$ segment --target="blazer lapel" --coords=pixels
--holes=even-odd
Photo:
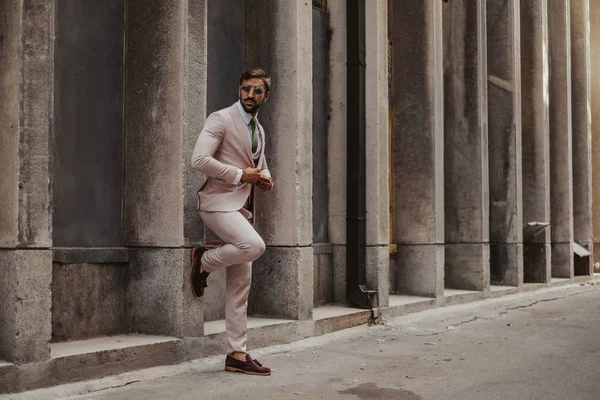
[[[263,161],[265,156],[264,154],[265,148],[265,133],[263,128],[261,124],[260,123],[258,124],[259,128],[261,144],[261,150],[257,168],[262,168]]]
[[[250,165],[253,165],[251,150],[248,133],[248,129],[243,120],[235,103],[230,107],[229,111],[231,115],[238,134],[243,146],[246,151]]]

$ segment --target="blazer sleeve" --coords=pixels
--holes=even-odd
[[[268,168],[266,156],[264,156],[262,165],[261,174],[268,177],[268,178],[272,179],[272,177],[270,172]]]
[[[228,165],[221,162],[213,157],[223,140],[225,132],[221,118],[218,114],[214,113],[208,117],[202,130],[196,142],[191,161],[191,167],[203,173],[209,177],[232,184],[233,184],[238,174],[239,168],[234,166]]]

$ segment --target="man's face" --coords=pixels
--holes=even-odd
[[[266,91],[266,87],[262,79],[258,78],[251,78],[253,79],[244,80],[239,88],[239,98],[244,109],[248,114],[256,115],[257,111],[269,96],[269,92]]]

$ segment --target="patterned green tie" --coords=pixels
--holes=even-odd
[[[255,118],[251,118],[250,124],[252,129],[252,144],[251,146],[253,155],[255,153],[256,153],[258,145],[258,139],[257,135],[256,122]]]

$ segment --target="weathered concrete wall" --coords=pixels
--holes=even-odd
[[[365,91],[366,123],[366,210],[367,214],[366,231],[366,283],[369,288],[378,290],[378,301],[380,306],[387,306],[389,302],[389,239],[390,223],[389,140],[388,53],[388,8],[387,1],[369,0],[365,2],[365,32],[366,52]]]
[[[522,283],[523,259],[522,228],[521,126],[520,36],[519,0],[487,2],[486,10],[488,69],[488,115],[490,210],[490,278],[492,283],[515,286]]]
[[[346,260],[345,256],[346,232],[346,205],[347,159],[346,155],[347,145],[347,94],[346,33],[346,2],[342,1],[328,2],[330,18],[331,35],[329,65],[330,118],[328,132],[329,199],[328,207],[329,229],[329,240],[334,246],[333,266],[334,270],[334,296],[335,302],[346,303]]]
[[[109,2],[69,1],[57,0],[55,52],[53,172],[53,245],[59,247],[88,247],[123,246],[122,208],[123,192],[123,72],[124,0]]]
[[[51,250],[0,250],[0,310],[0,359],[18,364],[34,362],[47,360],[50,356],[51,322],[51,298],[50,283],[52,279],[51,258]]]
[[[522,94],[522,165],[523,187],[523,226],[530,222],[550,222],[550,157],[548,76],[549,72],[548,57],[548,27],[547,0],[521,1],[521,52]],[[550,281],[551,271],[550,227],[535,236],[524,238],[524,281],[530,283],[545,283]]]
[[[183,168],[188,168],[189,160],[184,164],[182,151],[183,145],[184,77],[184,37],[186,12],[183,1],[149,3],[135,0],[126,2],[126,24],[127,36],[125,60],[125,170],[126,190],[124,206],[126,244],[133,246],[179,246],[183,244],[183,193],[182,186]]]
[[[52,296],[52,341],[57,342],[69,340],[77,340],[122,333],[128,333],[129,329],[125,311],[128,276],[126,264],[69,264],[53,263],[51,290]]]
[[[51,252],[45,249],[51,245],[50,186],[49,170],[51,159],[49,150],[51,133],[53,64],[54,3],[38,0],[27,0],[18,2],[8,1],[1,4],[0,9],[6,17],[0,18],[0,59],[2,64],[0,86],[0,154],[2,173],[0,183],[3,205],[0,215],[0,247],[8,248],[0,252],[0,357],[16,364],[45,360],[49,357],[49,343],[51,331],[51,303],[49,286],[51,279]],[[9,249],[19,246],[21,250]]]
[[[446,242],[445,261],[445,287],[458,289],[485,290],[489,284],[489,189],[487,121],[487,91],[485,2],[464,0],[451,2],[443,5],[444,51],[444,169],[445,238]]]
[[[592,246],[592,164],[591,133],[590,37],[589,0],[570,0],[571,60],[572,110],[572,118],[573,146],[572,150],[573,168],[573,208],[574,238],[575,242],[593,251]],[[592,257],[586,257],[582,258],[576,257],[574,268],[575,275],[592,275]]]
[[[393,241],[398,244],[398,253],[395,257],[395,266],[392,272],[395,276],[393,289],[398,292],[436,297],[443,295],[444,239],[443,105],[442,38],[442,1],[428,0],[409,5],[399,2],[391,2],[392,25],[391,32],[393,63],[392,78],[393,82],[392,101],[392,159],[394,200],[393,206],[394,220]]]
[[[201,336],[203,332],[203,301],[194,298],[189,287],[189,270],[190,250],[175,248],[186,244],[201,244],[204,240],[204,229],[197,214],[195,193],[201,182],[200,175],[191,171],[189,164],[194,145],[205,118],[206,92],[206,4],[204,0],[150,4],[138,1],[127,1],[125,73],[126,81],[125,93],[126,173],[127,189],[125,203],[125,232],[127,245],[144,247],[130,251],[127,297],[127,308],[130,327],[133,332],[179,336]]]
[[[266,0],[246,1],[247,13],[247,32],[246,65],[251,66],[262,65],[271,75],[273,79],[270,98],[260,115],[260,120],[265,129],[267,138],[266,154],[275,183],[274,191],[257,193],[256,227],[268,246],[266,252],[255,264],[253,271],[253,286],[262,288],[259,294],[254,290],[250,298],[250,308],[254,314],[270,315],[301,319],[311,319],[313,296],[312,212],[312,90],[312,4],[302,1],[273,2]],[[269,23],[265,25],[264,16],[269,16]]]
[[[591,90],[591,101],[592,105],[591,114],[592,123],[591,127],[592,153],[592,170],[596,172],[592,174],[592,198],[596,199],[593,204],[593,242],[594,272],[600,272],[600,199],[600,174],[596,171],[600,171],[600,65],[600,51],[590,51],[590,58]],[[591,48],[596,49],[600,44],[600,3],[596,2],[590,2],[590,34]]]
[[[549,77],[550,109],[550,150],[551,166],[550,170],[551,180],[552,266],[552,277],[568,278],[573,276],[574,270],[573,248],[572,243],[574,238],[573,225],[573,200],[572,127],[571,82],[571,47],[570,24],[570,1],[550,1],[548,5],[549,27],[549,49],[550,71]]]
[[[0,209],[0,247],[15,247],[18,243],[18,217],[19,195],[18,180],[19,173],[20,109],[19,96],[20,92],[21,26],[21,10],[19,0],[3,1],[0,5],[0,15],[12,17],[10,18],[0,18],[0,35],[3,39],[0,48],[0,98],[0,171],[0,189],[3,205]]]
[[[312,67],[313,71],[312,88],[312,110],[313,114],[312,129],[313,163],[313,175],[312,179],[313,191],[312,201],[313,225],[313,233],[312,237],[314,243],[329,243],[328,213],[329,205],[328,152],[327,134],[329,122],[329,76],[328,72],[329,40],[329,14],[323,10],[313,9],[312,38]]]

